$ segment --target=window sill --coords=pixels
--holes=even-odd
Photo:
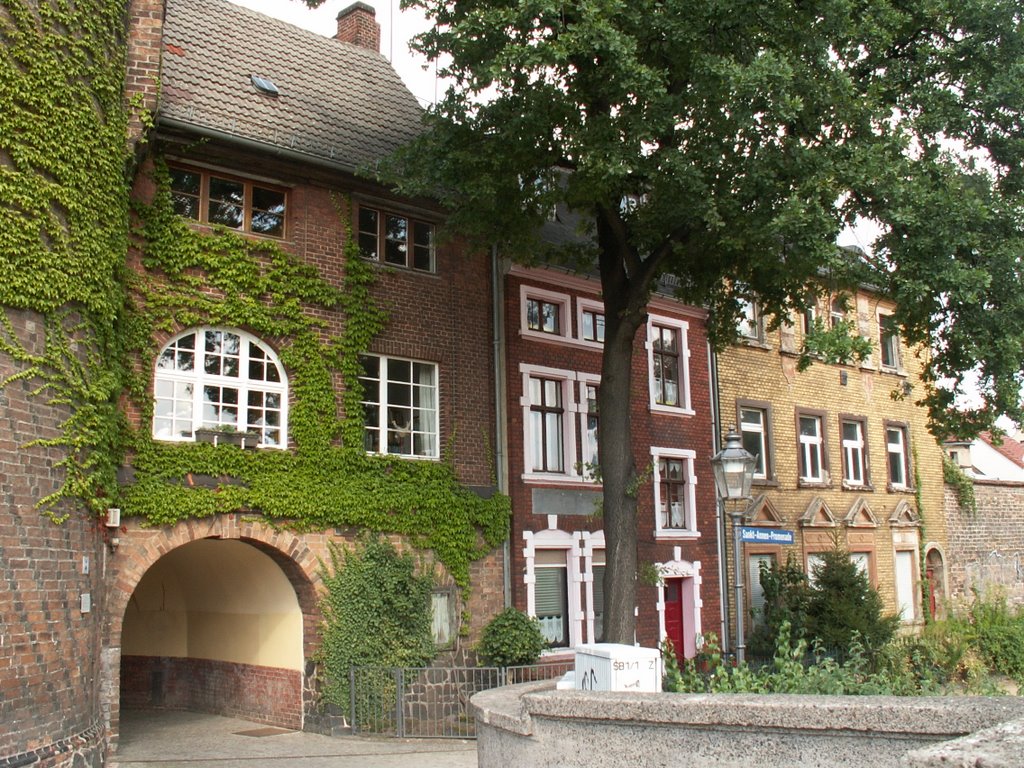
[[[757,338],[740,336],[736,339],[738,344],[746,347],[770,351],[772,346],[761,338]]]
[[[914,492],[914,488],[912,486],[902,485],[896,485],[889,483],[891,484],[887,484],[887,492],[892,493],[904,493],[909,494]]]
[[[779,483],[777,479],[773,477],[772,479],[764,478],[761,479],[757,478],[752,478],[752,485],[760,487],[778,487]]]
[[[601,342],[597,342],[584,340],[564,335],[558,334],[540,332],[526,329],[520,329],[520,336],[524,339],[560,345],[570,346],[598,351],[602,350],[605,345]]]
[[[896,376],[902,378],[907,378],[909,373],[904,369],[885,366],[880,366],[877,370],[881,373]]]
[[[831,482],[824,480],[814,480],[799,478],[797,482],[797,488],[804,488],[830,489],[832,486]]]
[[[601,484],[577,475],[567,475],[524,473],[520,477],[524,483],[533,484],[543,484],[567,486],[575,486],[593,489],[601,489]]]
[[[668,406],[655,403],[650,404],[650,412],[676,416],[691,416],[696,415],[696,411],[690,408],[678,406]]]
[[[844,481],[841,487],[843,491],[862,492],[873,492],[875,489],[873,485],[869,483],[859,484],[855,484]]]
[[[695,531],[672,531],[664,529],[655,530],[655,539],[658,541],[670,541],[693,540],[700,538],[700,533]]]

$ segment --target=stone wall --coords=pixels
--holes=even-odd
[[[973,484],[978,512],[973,513],[961,509],[951,488],[946,488],[945,507],[949,537],[949,589],[954,605],[971,600],[975,590],[983,594],[1003,594],[1011,604],[1024,605],[1024,483],[1000,481],[977,481]]]
[[[689,768],[790,768],[798,765],[804,768],[898,768],[908,752],[931,747],[933,756],[940,743],[1024,717],[1024,700],[1017,697],[930,697],[636,694],[553,690],[549,683],[512,686],[478,694],[471,700],[477,721],[479,767],[486,768],[513,765],[541,768],[616,768],[620,766],[680,764],[682,754]],[[915,768],[936,765],[982,765],[972,759],[964,762],[913,762]],[[990,765],[1021,765],[1012,759]]]

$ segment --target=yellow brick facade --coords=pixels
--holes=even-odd
[[[791,554],[807,570],[809,556],[831,547],[835,538],[864,562],[888,612],[898,612],[898,588],[906,606],[913,605],[913,616],[903,618],[909,626],[920,624],[933,603],[941,608],[945,587],[946,532],[943,505],[942,451],[926,428],[926,411],[913,403],[923,392],[920,380],[921,360],[899,340],[896,366],[882,364],[879,318],[891,312],[892,306],[863,291],[855,296],[847,294],[845,319],[855,321],[858,332],[872,341],[872,356],[861,364],[837,365],[816,362],[803,372],[796,370],[804,335],[805,317],[792,317],[792,324],[767,332],[759,322],[749,326],[749,336],[718,354],[719,403],[723,433],[732,425],[741,426],[741,411],[747,414],[747,446],[760,440],[756,420],[762,417],[767,456],[763,479],[756,480],[751,492],[754,500],[745,511],[745,525],[775,527],[795,532],[794,545],[743,544],[745,616],[750,616],[752,572],[757,574],[756,555],[769,555],[782,562]],[[906,488],[890,481],[890,453],[898,443],[896,431],[906,437]],[[821,480],[801,480],[801,474],[814,476],[815,422],[820,424]],[[731,527],[727,522],[729,596],[735,597]],[[828,322],[835,295],[823,298],[816,311]],[[848,423],[850,462],[844,463],[844,420]],[[934,599],[922,598],[922,578],[931,582]],[[800,439],[801,415],[807,432],[803,447]],[[855,478],[859,463],[864,477]],[[730,626],[736,620],[732,606]],[[835,303],[837,313],[844,302]]]

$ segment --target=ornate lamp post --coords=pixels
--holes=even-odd
[[[718,497],[725,502],[733,502],[733,509],[728,513],[732,522],[734,557],[734,576],[737,638],[736,645],[736,661],[741,664],[745,659],[745,653],[742,591],[743,587],[741,553],[740,545],[741,541],[740,527],[742,513],[738,502],[750,499],[750,490],[756,458],[743,448],[741,437],[733,425],[726,437],[724,448],[715,455],[711,460]]]

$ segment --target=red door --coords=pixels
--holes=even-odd
[[[666,635],[673,644],[677,660],[682,664],[684,657],[683,630],[680,579],[666,579],[664,588],[665,602],[664,613],[665,629]]]

